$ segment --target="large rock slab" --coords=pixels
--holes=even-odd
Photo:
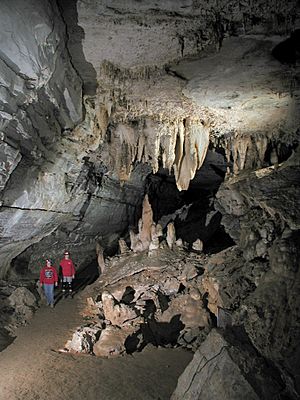
[[[178,381],[177,387],[171,398],[173,400],[215,400],[221,398],[225,400],[239,400],[242,398],[249,400],[258,400],[267,399],[271,400],[282,394],[283,384],[278,373],[270,368],[264,360],[258,356],[254,349],[245,342],[241,345],[236,337],[224,338],[220,332],[213,329],[207,338],[196,352],[192,361],[180,377]]]

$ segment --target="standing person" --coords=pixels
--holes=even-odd
[[[68,290],[68,293],[72,295],[72,282],[75,276],[75,268],[73,262],[70,258],[70,255],[68,251],[64,251],[64,259],[61,260],[60,265],[62,272],[62,291],[64,295]]]
[[[44,292],[47,300],[47,305],[50,305],[52,309],[54,306],[54,285],[57,286],[58,282],[58,277],[57,272],[50,259],[46,259],[46,266],[44,266],[40,272],[40,286],[44,288]]]

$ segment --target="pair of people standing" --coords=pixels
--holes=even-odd
[[[54,305],[54,286],[58,286],[58,275],[55,266],[52,265],[52,261],[48,258],[46,261],[46,266],[43,267],[40,273],[40,286],[43,286],[45,295],[47,300],[47,305],[50,305],[53,309]],[[64,255],[64,259],[61,260],[60,265],[61,270],[62,274],[62,291],[65,296],[66,290],[70,294],[72,294],[72,282],[75,276],[75,268],[68,251],[65,251]]]

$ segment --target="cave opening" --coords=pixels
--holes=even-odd
[[[230,166],[225,160],[225,155],[222,148],[217,150],[213,149],[209,150],[201,170],[197,171],[187,190],[179,191],[173,174],[169,174],[168,170],[161,168],[157,173],[148,175],[146,182],[146,189],[153,212],[153,219],[155,223],[159,223],[164,231],[170,222],[174,223],[177,239],[181,238],[186,243],[189,250],[193,252],[192,245],[199,238],[203,243],[203,251],[206,253],[212,253],[220,251],[235,244],[233,240],[226,232],[221,223],[222,214],[214,208],[215,197],[219,187],[224,180],[227,168]]]

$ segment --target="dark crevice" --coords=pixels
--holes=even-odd
[[[12,209],[28,211],[39,211],[59,214],[70,215],[74,215],[70,212],[66,212],[53,210],[44,209],[40,208],[28,208],[24,207],[10,206],[4,204],[4,205],[1,206],[1,208],[8,209]]]
[[[132,287],[128,286],[127,286],[124,293],[123,294],[120,302],[128,305],[133,301],[135,293],[135,291]]]
[[[177,71],[173,69],[171,69],[168,65],[167,67],[166,65],[165,70],[167,74],[175,77],[181,79],[179,80],[188,81],[188,79]]]

